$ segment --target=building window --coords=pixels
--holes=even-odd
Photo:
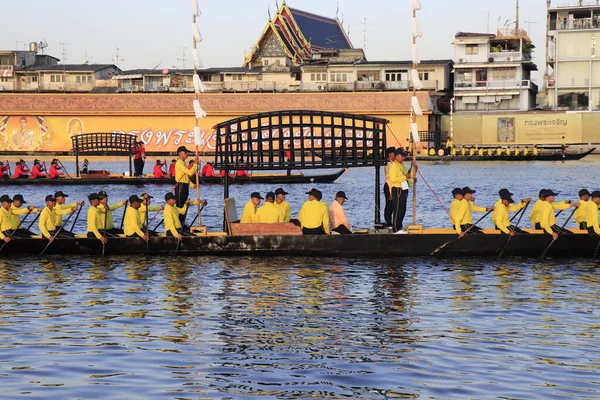
[[[315,71],[311,71],[310,76],[312,82],[326,82],[327,78],[327,74],[326,70],[313,70]]]
[[[12,78],[8,77],[0,77],[0,83],[6,83],[10,82]]]
[[[235,80],[240,81],[243,79],[243,75],[239,74],[233,74],[232,76],[232,80],[237,81]]]
[[[330,81],[333,82],[347,82],[348,80],[348,76],[347,72],[333,71],[330,74]]]
[[[468,55],[478,55],[478,53],[479,45],[475,44],[467,44],[465,54]]]
[[[456,75],[457,81],[458,82],[472,82],[473,78],[473,74],[472,71],[458,71]]]
[[[52,74],[54,75],[50,75],[50,79],[51,83],[64,83],[64,75],[58,75]]]
[[[407,70],[387,70],[389,71],[385,71],[385,81],[391,82],[396,81],[400,81],[402,80],[402,76],[403,74],[407,74]]]
[[[79,84],[91,83],[92,82],[91,75],[77,75],[76,78],[76,83]]]
[[[429,79],[429,72],[419,72],[419,79],[422,81],[428,81]]]
[[[269,60],[265,60],[267,59],[263,60],[263,66],[268,67],[269,65]]]
[[[29,83],[37,83],[38,81],[38,77],[36,76],[29,76],[27,79]]]
[[[514,68],[494,68],[493,67],[491,76],[492,80],[515,80],[516,78],[516,69]]]

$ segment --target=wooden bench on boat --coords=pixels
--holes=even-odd
[[[293,222],[285,223],[241,223],[237,213],[236,203],[234,198],[228,198],[224,200],[225,218],[228,232],[230,236],[262,236],[266,235],[289,236],[295,236],[302,235],[302,230],[299,224]]]

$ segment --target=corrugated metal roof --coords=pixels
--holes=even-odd
[[[19,71],[66,71],[89,72],[96,72],[108,68],[112,67],[118,69],[114,64],[56,64],[54,65],[35,65],[19,69]]]

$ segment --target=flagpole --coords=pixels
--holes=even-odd
[[[412,0],[412,10],[413,27],[412,44],[412,55],[413,60],[411,73],[413,82],[413,86],[411,102],[410,121],[409,119],[410,142],[412,146],[412,173],[414,181],[413,184],[412,209],[412,223],[415,227],[417,223],[417,190],[416,179],[418,167],[417,162],[417,157],[416,144],[420,142],[418,127],[415,117],[423,115],[417,95],[417,90],[422,88],[422,83],[418,74],[417,66],[420,62],[417,49],[417,38],[422,36],[418,26],[417,15],[417,11],[421,9],[420,0]]]
[[[198,5],[198,0],[192,0],[193,21],[192,25],[193,33],[193,47],[194,73],[193,80],[195,92],[194,106],[195,118],[194,132],[195,154],[196,161],[199,161],[199,146],[203,145],[203,139],[199,124],[201,119],[205,117],[206,115],[200,104],[200,93],[204,91],[202,82],[198,74],[200,63],[200,58],[197,51],[198,43],[202,40],[197,23],[200,12]],[[197,206],[198,220],[198,228],[201,229],[202,225],[200,198],[200,178],[199,169],[200,163],[198,162],[195,173],[196,179],[196,198],[198,202]]]

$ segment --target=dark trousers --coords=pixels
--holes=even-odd
[[[340,234],[352,234],[352,233],[345,225],[341,225],[331,230],[335,232],[336,232]]]
[[[405,216],[407,206],[408,190],[403,190],[400,188],[392,188],[393,202],[393,218],[392,223],[394,233],[403,229],[403,220]]]
[[[579,224],[579,229],[582,230],[587,230],[589,229],[586,222],[583,222]]]
[[[29,175],[21,175],[16,179],[28,179],[29,177]]]
[[[92,232],[87,232],[87,238],[97,239],[96,238],[96,237],[94,233]],[[100,233],[102,234],[101,230]]]
[[[321,235],[325,234],[325,232],[322,226],[321,227],[315,228],[302,228],[303,235]]]
[[[182,208],[185,204],[189,197],[189,184],[183,183],[178,183],[175,187],[174,193],[176,197],[176,207]],[[186,215],[180,215],[179,218],[183,227]]]
[[[556,225],[551,226],[553,232],[561,234],[572,234],[572,232],[559,226],[555,224]],[[536,223],[535,225],[535,229],[538,230],[543,230],[543,229],[540,223]],[[587,228],[587,224],[583,223],[584,224],[585,224]]]
[[[597,236],[593,227],[589,227],[588,229],[587,227],[588,234],[593,236]]]
[[[384,186],[385,207],[384,212],[384,219],[386,223],[386,225],[391,226],[392,226],[393,206],[393,200],[390,199],[390,189],[388,184],[386,183]]]
[[[63,228],[64,229],[61,229],[58,235],[58,237],[66,237],[71,238],[75,236],[72,232],[68,231]],[[58,226],[57,229],[59,228]]]
[[[143,174],[144,165],[145,163],[143,159],[139,158],[140,159],[134,159],[134,176],[142,176]]]
[[[528,235],[529,233],[513,225],[510,225],[508,228],[509,231],[513,231],[517,234],[524,235]],[[496,230],[500,230],[496,225]],[[502,234],[505,234],[503,231]]]
[[[15,230],[13,235],[12,233],[12,237],[19,238],[31,238],[34,234],[34,233],[30,231],[23,228],[22,228]],[[8,234],[9,236],[12,231],[13,232],[14,231],[11,230],[7,231],[9,234]],[[6,233],[5,232],[5,235],[8,235]]]
[[[481,228],[478,227],[471,224],[464,224],[466,225],[461,225],[461,231],[463,232],[467,232],[465,231],[469,230],[469,233],[476,234],[484,234],[484,233]]]

